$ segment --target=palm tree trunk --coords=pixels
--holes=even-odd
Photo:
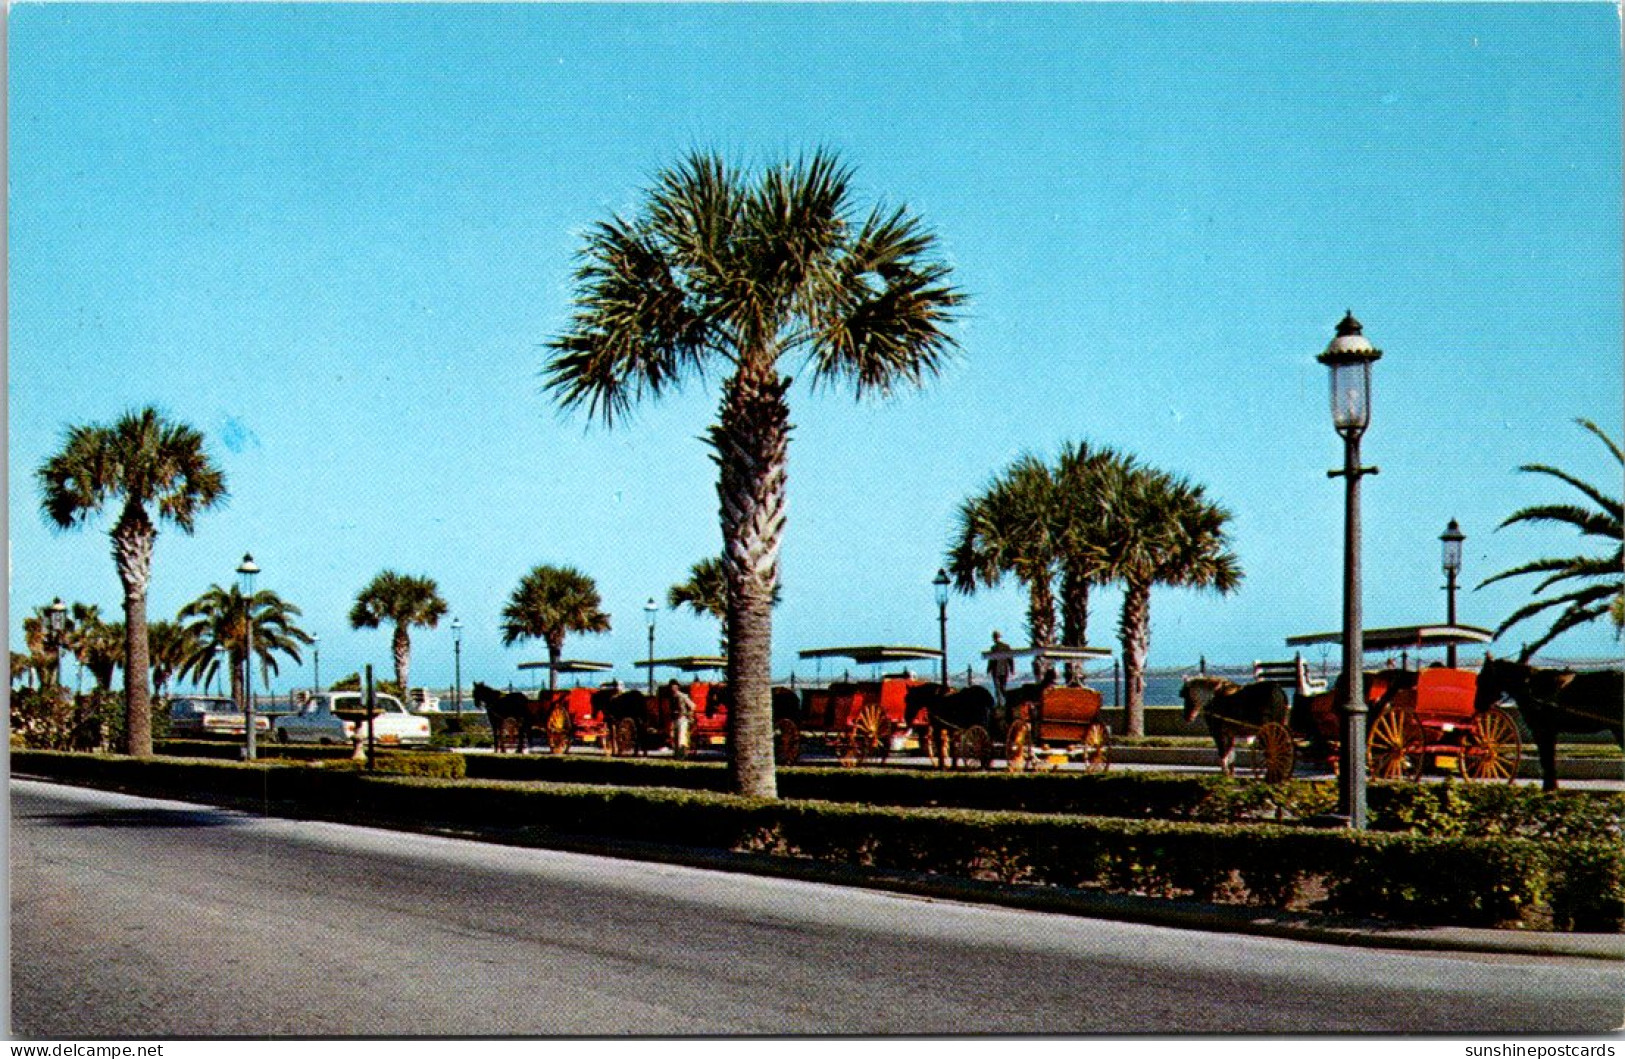
[[[149,654],[146,601],[156,531],[141,504],[131,501],[126,506],[112,533],[113,552],[124,593],[125,635],[125,751],[129,756],[146,757],[153,754],[148,682]]]
[[[393,635],[392,644],[395,674],[404,706],[409,695],[408,683],[410,668],[411,642],[405,623],[397,623]]]
[[[1080,573],[1072,570],[1064,570],[1061,584],[1062,646],[1081,648],[1087,646],[1087,626],[1090,584],[1089,579]],[[1065,666],[1067,681],[1082,678],[1079,665],[1069,662]]]
[[[718,423],[708,431],[719,468],[720,521],[724,546],[722,561],[728,584],[728,677],[732,700],[729,719],[731,781],[736,794],[776,798],[771,691],[772,600],[777,583],[779,552],[785,519],[787,450],[790,427],[786,391],[790,382],[771,368],[752,370],[748,359],[726,386]]]
[[[1048,647],[1055,643],[1055,597],[1050,577],[1047,570],[1044,575],[1029,582],[1029,601],[1027,623],[1031,647]],[[1051,664],[1047,659],[1035,657],[1033,661],[1033,671],[1035,679],[1040,681]]]
[[[1126,736],[1141,736],[1145,735],[1145,665],[1148,654],[1150,634],[1149,616],[1150,586],[1130,582],[1126,586],[1119,630],[1123,660],[1126,712]]]

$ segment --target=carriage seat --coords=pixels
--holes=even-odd
[[[1465,670],[1441,668],[1426,668],[1417,673],[1416,688],[1403,691],[1396,698],[1396,705],[1402,697],[1426,720],[1470,724],[1475,716],[1476,673]]]
[[[1300,655],[1285,661],[1255,661],[1253,665],[1255,682],[1270,682],[1281,686],[1289,692],[1295,691],[1301,678],[1304,686],[1310,695],[1324,694],[1328,689],[1326,681],[1309,678],[1307,665]]]

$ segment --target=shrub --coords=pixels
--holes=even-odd
[[[466,755],[450,753],[404,751],[378,751],[375,755],[371,771],[385,774],[443,779],[463,779],[466,774]],[[329,763],[327,768],[341,770],[367,770],[367,762],[347,757]]]
[[[1551,855],[1553,880],[1550,898],[1553,920],[1557,929],[1618,932],[1625,926],[1625,848],[1615,843],[1577,843],[1556,848]]]

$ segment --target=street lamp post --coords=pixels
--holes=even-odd
[[[313,684],[312,693],[313,697],[320,693],[320,683],[319,672],[320,654],[319,649],[320,639],[319,634],[313,633],[312,638],[313,662]]]
[[[652,596],[646,603],[644,609],[647,617],[648,639],[648,694],[652,697],[655,693],[655,678],[654,655],[656,623],[658,607]]]
[[[948,670],[947,639],[947,604],[950,584],[950,580],[944,569],[940,569],[932,582],[939,611],[939,625],[941,660],[941,680],[945,690],[949,683]]]
[[[254,718],[252,675],[253,641],[252,636],[252,601],[256,579],[260,569],[253,561],[251,554],[245,554],[242,563],[237,569],[244,602],[244,640],[245,644],[244,677],[245,760],[256,760],[256,744]]]
[[[61,672],[61,652],[66,625],[66,616],[67,608],[58,596],[45,610],[45,627],[47,643],[51,650],[55,669],[55,683],[59,689],[62,685]]]
[[[455,669],[454,698],[454,711],[458,716],[461,712],[461,692],[460,659],[462,632],[463,625],[460,618],[454,618],[451,624],[454,641],[454,665]]]
[[[1462,566],[1462,547],[1465,537],[1455,519],[1451,519],[1440,539],[1442,543],[1442,567],[1447,579],[1445,590],[1447,594],[1447,623],[1454,626],[1457,620],[1456,596],[1457,590],[1457,579]],[[1457,645],[1452,642],[1447,645],[1447,667],[1453,669],[1457,667]]]
[[[1328,476],[1345,478],[1345,511],[1342,650],[1344,726],[1340,766],[1339,814],[1353,831],[1366,829],[1366,710],[1363,688],[1363,636],[1361,606],[1361,575],[1360,480],[1364,475],[1378,473],[1378,468],[1360,465],[1360,440],[1370,420],[1371,365],[1382,355],[1363,335],[1361,323],[1349,311],[1337,326],[1335,336],[1318,360],[1330,369],[1331,412],[1335,428],[1345,441],[1345,461],[1342,470],[1327,471]]]

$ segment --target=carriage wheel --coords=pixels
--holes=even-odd
[[[799,760],[801,741],[799,729],[792,720],[785,718],[777,722],[775,745],[777,763],[781,765],[793,765]]]
[[[1081,748],[1081,762],[1086,773],[1094,774],[1106,772],[1110,768],[1109,753],[1109,734],[1103,722],[1095,721],[1087,725],[1082,733]]]
[[[1295,760],[1295,744],[1289,729],[1277,722],[1270,722],[1261,727],[1255,739],[1255,775],[1272,785],[1285,783],[1292,778]]]
[[[609,731],[613,731],[613,740],[609,749],[612,756],[630,756],[636,753],[639,747],[639,726],[635,718],[625,717],[613,723]]]
[[[863,706],[852,720],[848,735],[846,747],[841,756],[841,763],[850,767],[861,764],[872,756],[877,756],[883,761],[889,750],[890,725],[877,702]]]
[[[551,754],[564,754],[569,748],[573,740],[573,728],[567,708],[558,705],[549,713],[546,723],[547,741]]]
[[[1460,773],[1467,780],[1512,782],[1516,778],[1521,754],[1521,738],[1516,725],[1507,713],[1498,707],[1492,707],[1476,719],[1472,729],[1465,734],[1458,762]]]
[[[976,768],[985,769],[990,768],[994,752],[992,739],[987,730],[980,725],[973,725],[958,733],[958,752],[956,756]]]
[[[1390,708],[1383,713],[1372,726],[1368,739],[1368,767],[1371,777],[1378,779],[1420,778],[1424,759],[1424,732],[1413,711],[1402,708]]]
[[[1026,771],[1032,764],[1032,736],[1031,727],[1025,722],[1017,721],[1006,732],[1006,750],[1007,770],[1014,772]]]

